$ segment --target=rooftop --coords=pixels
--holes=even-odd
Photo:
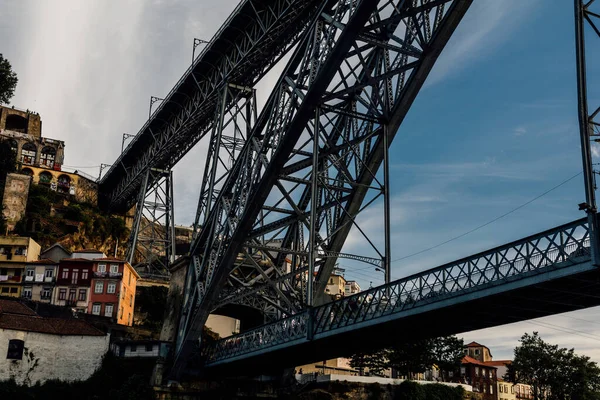
[[[5,329],[32,332],[60,335],[95,336],[104,336],[105,334],[88,323],[82,320],[73,319],[51,318],[45,318],[38,315],[32,310],[19,302],[15,300],[0,300],[0,329]]]
[[[81,249],[73,251],[73,253],[102,253],[104,252],[94,249]]]
[[[56,264],[58,263],[50,259],[46,258],[38,260],[29,262],[29,264]]]
[[[488,363],[481,362],[476,359],[469,356],[464,356],[461,361],[462,364],[472,364],[489,367],[493,368],[497,368],[494,366],[486,364]]]

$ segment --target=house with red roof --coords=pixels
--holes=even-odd
[[[482,400],[497,400],[497,368],[489,365],[466,354],[461,361],[461,382],[471,385],[473,387],[473,391],[481,394]]]
[[[7,357],[0,357],[0,381],[13,379],[19,384],[32,385],[38,382],[42,383],[48,380],[77,381],[88,379],[100,366],[103,357],[109,349],[109,335],[97,329],[85,321],[73,318],[51,318],[41,317],[28,307],[16,300],[8,300],[0,299],[0,349]]]

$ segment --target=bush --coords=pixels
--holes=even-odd
[[[427,400],[423,386],[423,385],[410,381],[404,381],[397,387],[394,396],[394,400]]]

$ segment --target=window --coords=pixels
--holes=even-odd
[[[11,339],[13,340],[9,340],[7,355],[7,359],[21,360],[22,358],[24,346],[24,342],[21,340],[15,339]]]
[[[83,280],[87,280],[88,278],[88,271],[89,270],[86,269],[82,270],[82,272],[81,279]]]
[[[48,278],[52,278],[53,276],[53,270],[51,269],[46,269],[45,273],[45,277]]]
[[[104,282],[100,281],[98,282],[96,282],[95,285],[94,293],[98,293],[99,294],[103,293],[104,286]]]
[[[121,307],[120,310],[119,318],[120,320],[123,316],[123,307]]]
[[[131,274],[132,276],[131,271],[128,275],[128,285],[131,286]]]
[[[503,393],[503,385],[499,385],[499,393]]]
[[[13,294],[18,293],[18,289],[17,287],[13,287],[11,288],[10,289],[10,293]]]
[[[73,284],[77,284],[79,271],[78,269],[74,269],[71,276],[71,283]]]
[[[92,307],[92,314],[96,315],[100,315],[101,309],[101,304],[99,303],[94,303]]]
[[[86,289],[80,289],[79,292],[78,300],[81,301],[86,301]]]
[[[493,387],[494,386],[490,384],[489,387],[489,393],[492,394],[494,393]]]
[[[474,352],[475,355],[479,355],[480,354],[480,350],[479,349],[475,349]]]
[[[29,277],[33,277],[35,273],[35,270],[33,269],[28,269],[26,272],[26,276]]]
[[[479,376],[479,367],[475,367],[475,376]]]
[[[42,289],[41,296],[42,299],[50,299],[51,297],[52,292],[52,288],[47,288],[47,287]]]
[[[76,290],[74,289],[70,289],[69,292],[69,301],[74,302],[75,302],[76,296]]]
[[[69,271],[66,267],[64,270],[63,268],[62,278],[64,279],[68,279],[68,275]]]
[[[40,164],[47,167],[51,168],[54,167],[54,162],[56,155],[56,151],[53,147],[47,146],[42,149],[40,159]]]
[[[149,352],[153,351],[153,345],[151,344],[146,344],[146,351]]]
[[[2,287],[1,292],[2,293],[7,293],[9,292],[9,288],[7,287]]]
[[[131,307],[133,304],[133,295],[130,295],[130,299],[129,304]]]
[[[30,165],[34,163],[36,158],[37,152],[37,148],[34,143],[29,142],[25,144],[24,144],[22,148],[21,155],[21,162],[24,164],[28,164]]]
[[[98,272],[101,272],[102,273],[106,272],[106,264],[99,264],[98,267]]]
[[[66,289],[61,289],[63,288],[59,289],[59,300],[65,300],[66,298]]]
[[[112,317],[113,315],[113,304],[106,304],[105,307],[105,316],[108,317]]]
[[[23,288],[22,297],[27,298],[31,298],[32,296],[32,288],[30,287],[25,287],[27,288]]]
[[[132,344],[130,348],[131,353],[132,352],[136,352],[137,350],[137,346],[133,344]]]
[[[110,272],[113,273],[118,273],[118,264],[111,264],[110,267]]]
[[[514,386],[511,386],[511,394],[514,394]]]
[[[112,282],[111,282],[107,284],[107,293],[112,294],[116,293],[116,283]]]

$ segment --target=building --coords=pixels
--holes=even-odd
[[[27,263],[23,282],[22,297],[35,301],[47,303],[51,302],[53,292],[58,269],[58,263],[50,259],[44,259]]]
[[[111,351],[115,356],[123,358],[156,358],[160,355],[161,347],[165,346],[164,342],[157,340],[137,340],[133,341],[126,340],[128,341],[115,341],[110,345]]]
[[[41,252],[40,257],[42,259],[49,259],[57,263],[61,260],[67,258],[71,258],[72,253],[66,249],[58,243],[55,244],[46,249]]]
[[[92,277],[94,261],[84,258],[71,258],[61,260],[58,266],[58,272],[56,278],[56,283],[52,299],[52,304],[62,306],[68,306],[73,308],[78,311],[87,312],[90,299],[90,288]]]
[[[498,378],[497,383],[497,395],[498,400],[516,400],[515,387],[511,382],[504,381],[502,378]]]
[[[100,366],[104,355],[109,349],[109,336],[81,319],[46,318],[37,315],[34,311],[17,301],[0,300],[0,351],[6,351],[6,357],[0,357],[0,381],[13,379],[19,384],[32,385],[38,382],[43,383],[48,380],[79,381],[88,379]]]
[[[344,277],[340,274],[335,274],[335,273],[330,276],[326,287],[325,292],[331,296],[336,299],[345,296],[346,281]]]
[[[22,165],[28,165],[41,166],[52,169],[58,168],[59,170],[64,160],[64,142],[59,140],[42,137],[42,122],[39,114],[14,108],[10,108],[5,106],[0,106],[0,140],[8,140],[17,157],[16,162]]]
[[[296,367],[296,372],[302,374],[318,373],[320,375],[343,375],[358,376],[360,372],[350,366],[350,359],[346,358],[333,358],[335,359],[325,360]]]
[[[345,296],[349,296],[360,292],[361,290],[360,286],[359,285],[356,281],[352,280],[350,281],[346,281],[344,289],[345,293]]]
[[[90,260],[92,260],[100,258],[106,258],[107,256],[101,251],[94,249],[79,249],[81,250],[76,250],[71,254],[70,258],[80,258]]]
[[[465,346],[465,355],[475,359],[481,362],[488,362],[492,361],[493,357],[489,348],[476,342],[471,342]]]
[[[39,244],[29,237],[5,236],[0,238],[0,295],[4,296],[17,297],[21,297],[21,284],[27,263],[38,260],[41,248]]]
[[[91,292],[87,312],[91,314],[104,316],[116,319],[118,324],[132,326],[133,322],[136,287],[136,283],[140,276],[128,262],[117,258],[104,257],[95,259],[92,265],[93,275],[91,283]]]
[[[461,361],[460,380],[461,383],[465,383],[473,387],[473,391],[481,394],[482,400],[497,400],[497,374],[496,367],[486,365],[482,362],[466,354]]]
[[[7,232],[0,232],[0,234],[7,234],[14,230],[16,224],[23,216],[25,214],[29,191],[30,183],[31,179],[24,175],[16,173],[9,173],[6,177],[3,197],[2,202],[3,209],[2,211],[7,223]]]

